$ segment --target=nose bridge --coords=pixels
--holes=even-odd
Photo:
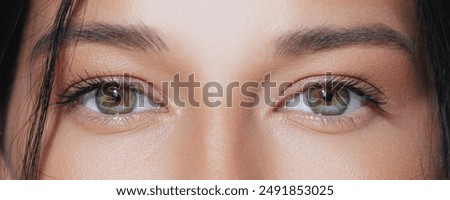
[[[239,152],[240,144],[244,143],[242,135],[246,134],[245,125],[242,121],[238,109],[234,108],[218,107],[203,107],[199,108],[190,108],[190,117],[189,122],[191,127],[189,135],[192,137],[193,143],[190,145],[195,145],[198,147],[192,148],[196,152],[191,152],[193,156],[197,158],[192,160],[199,163],[194,164],[201,170],[197,172],[199,178],[212,179],[227,179],[240,178],[240,175],[243,169],[239,169],[239,164],[243,158]]]

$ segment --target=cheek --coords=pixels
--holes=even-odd
[[[437,179],[441,178],[440,174],[442,173],[441,158],[442,148],[439,117],[437,115],[436,106],[431,98],[434,94],[426,96],[427,92],[421,90],[421,94],[416,99],[412,98],[404,98],[405,105],[401,106],[402,111],[393,116],[390,124],[395,127],[396,131],[394,133],[400,141],[398,147],[400,151],[404,152],[405,157],[403,160],[410,158],[411,168],[414,167],[418,172],[414,178]],[[408,88],[412,92],[415,90]]]
[[[306,130],[299,130],[295,128],[286,128],[285,132],[278,134],[283,137],[277,139],[278,146],[277,150],[281,159],[280,168],[284,168],[282,176],[286,176],[290,178],[305,179],[400,179],[423,178],[416,176],[421,174],[420,168],[419,145],[417,138],[418,130],[413,130],[406,128],[401,131],[387,124],[379,123],[374,124],[358,131],[341,135],[330,135],[318,133],[310,133]]]
[[[174,156],[169,154],[167,150],[174,147],[170,145],[163,145],[166,135],[169,130],[166,128],[154,129],[147,128],[114,134],[106,134],[91,132],[79,127],[63,119],[60,125],[49,140],[48,150],[45,154],[45,161],[43,164],[43,171],[41,175],[43,179],[49,179],[53,178],[62,179],[166,179],[173,178],[175,171],[171,168],[170,159]]]
[[[419,98],[418,102],[412,101],[405,106],[398,108],[402,111],[393,116],[385,117],[377,116],[365,124],[362,128],[344,133],[338,134],[330,134],[314,132],[281,120],[273,120],[272,125],[273,135],[277,136],[274,141],[275,151],[280,160],[277,164],[280,170],[279,177],[301,179],[428,179],[437,177],[439,170],[438,160],[440,147],[438,123],[433,123],[432,119],[436,119],[429,104]]]

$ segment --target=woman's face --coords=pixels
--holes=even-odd
[[[143,0],[112,1],[99,0],[83,2],[76,7],[58,64],[44,137],[38,178],[45,179],[313,179],[409,179],[438,178],[440,168],[440,143],[437,117],[434,110],[434,91],[427,88],[426,67],[419,51],[421,46],[414,1],[392,0],[364,1],[271,0],[191,1]],[[38,86],[32,84],[41,77],[39,73],[45,53],[34,47],[45,36],[58,8],[59,2],[36,0],[31,7],[7,118],[6,146],[11,169],[17,169],[22,158],[28,126],[26,117],[31,114]],[[38,57],[28,64],[32,54]]]

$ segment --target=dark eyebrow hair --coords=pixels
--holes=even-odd
[[[330,49],[353,45],[385,45],[389,47],[402,49],[413,56],[416,50],[416,46],[412,39],[404,35],[393,29],[383,25],[373,25],[371,26],[366,26],[347,28],[328,28],[324,26],[320,26],[309,30],[303,30],[291,32],[283,35],[276,42],[276,55],[281,56],[293,56],[315,52]]]
[[[65,31],[65,35],[63,39],[63,44],[74,42],[91,42],[103,44],[126,49],[151,50],[157,51],[168,50],[167,46],[157,33],[151,28],[144,26],[136,26],[132,25],[128,26],[109,24],[88,24],[90,25],[76,26],[69,26]],[[37,43],[34,45],[31,56],[31,60],[32,60],[47,50],[54,37],[52,33],[47,33],[39,39]]]

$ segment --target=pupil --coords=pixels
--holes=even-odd
[[[114,101],[119,102],[121,102],[122,99],[120,93],[116,90],[114,90],[112,94],[112,96],[114,99]]]
[[[324,96],[323,99],[323,100],[327,102],[331,102],[333,98],[333,94],[330,92],[323,91]]]
[[[314,113],[322,115],[339,115],[345,112],[350,101],[350,97],[348,89],[343,88],[339,88],[335,89],[326,87],[316,88],[309,90],[309,96],[307,99],[306,105],[308,105]]]

